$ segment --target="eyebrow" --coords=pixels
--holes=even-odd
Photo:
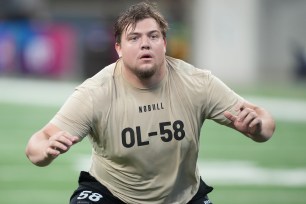
[[[143,33],[137,32],[131,31],[133,32],[128,33],[127,36],[136,35],[140,35]],[[161,32],[158,30],[153,30],[146,33],[147,34],[151,34],[157,32]]]

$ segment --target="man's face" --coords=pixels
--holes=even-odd
[[[154,75],[160,68],[164,64],[166,48],[166,42],[162,34],[159,26],[156,21],[152,18],[148,18],[137,22],[134,30],[131,24],[122,34],[120,44],[116,43],[115,47],[118,55],[122,57],[124,65],[127,71],[135,75],[140,79],[148,79]]]

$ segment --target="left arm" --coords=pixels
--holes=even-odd
[[[232,122],[228,126],[242,133],[253,140],[257,142],[264,142],[270,139],[274,132],[275,128],[275,124],[274,120],[270,114],[266,110],[247,101],[242,101],[244,102],[236,104],[236,110],[238,111],[238,115],[234,115],[228,111],[224,111],[224,116]]]

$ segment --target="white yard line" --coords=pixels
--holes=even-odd
[[[69,95],[73,92],[75,87],[78,83],[70,83],[58,81],[31,80],[27,79],[14,79],[0,78],[0,101],[5,102],[17,104],[44,105],[42,106],[58,106],[62,105]]]
[[[288,186],[306,186],[306,168],[288,169],[276,169],[266,168],[258,166],[253,163],[245,161],[199,161],[198,164],[200,173],[208,184],[212,184],[214,185],[218,184],[227,185],[265,185]]]
[[[304,100],[298,100],[279,98],[266,98],[249,96],[245,96],[245,98],[253,103],[254,103],[261,106],[270,111],[273,116],[277,119],[280,119],[286,121],[291,121],[293,122],[302,121],[306,122],[306,101]]]

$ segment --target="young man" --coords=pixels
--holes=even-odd
[[[120,203],[144,204],[175,203],[186,204],[211,203],[206,195],[213,189],[201,180],[196,164],[198,156],[200,131],[205,119],[211,119],[219,123],[235,129],[257,142],[267,141],[273,134],[275,127],[274,121],[268,112],[261,108],[252,104],[236,94],[208,71],[198,69],[183,61],[166,56],[166,39],[167,23],[160,13],[152,6],[146,3],[140,3],[131,7],[119,17],[115,25],[115,33],[116,41],[115,48],[119,56],[118,61],[106,67],[94,76],[78,86],[74,92],[51,121],[39,131],[32,136],[26,148],[26,154],[33,163],[39,166],[45,166],[49,164],[60,155],[68,151],[70,147],[86,136],[90,139],[93,148],[92,159],[92,164],[89,172],[81,172],[79,180],[79,187],[71,197],[70,203],[109,203],[113,204]]]

